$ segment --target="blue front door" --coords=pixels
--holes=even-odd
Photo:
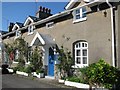
[[[48,75],[50,76],[54,76],[54,53],[52,49],[50,47],[49,52],[49,57],[48,70]]]

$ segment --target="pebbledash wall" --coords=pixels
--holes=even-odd
[[[49,28],[46,28],[46,23],[43,24],[42,27],[38,28],[34,30],[34,34],[30,35],[28,35],[28,32],[23,33],[22,36],[26,41],[30,44],[34,37],[37,31],[38,32],[41,34],[47,34],[51,36],[59,48],[60,48],[63,44],[64,48],[68,48],[72,53],[72,54],[75,58],[75,51],[74,46],[73,46],[75,42],[84,41],[88,43],[88,64],[90,64],[96,62],[100,59],[102,58],[108,63],[112,65],[113,65],[112,56],[112,35],[111,16],[111,12],[110,8],[107,7],[109,6],[105,6],[108,8],[105,8],[101,10],[93,11],[95,9],[91,9],[89,6],[85,6],[87,11],[86,18],[86,20],[81,21],[74,23],[73,20],[73,14],[72,12],[69,14],[60,18],[49,21],[50,22],[54,22],[53,26]],[[116,41],[115,39],[116,45],[116,51],[117,67],[120,66],[119,59],[120,54],[119,50],[119,37],[120,27],[119,23],[120,19],[119,17],[120,7],[118,7],[115,12],[115,22],[116,29],[115,27],[116,34],[115,32]],[[3,42],[6,43],[10,43],[13,41],[14,41],[15,36],[7,38],[4,38]]]

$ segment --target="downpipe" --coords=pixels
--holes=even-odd
[[[114,25],[113,20],[114,22],[113,17],[113,8],[111,4],[110,5],[109,0],[106,0],[106,2],[109,6],[111,11],[111,22],[112,34],[112,66],[115,67],[115,46],[114,41],[115,43],[114,36]]]

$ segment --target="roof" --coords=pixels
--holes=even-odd
[[[16,23],[20,28],[23,27],[23,23],[17,22]]]
[[[7,31],[0,31],[0,32],[2,35],[8,33]]]
[[[33,16],[31,16],[29,15],[26,20],[25,19],[24,26],[25,26],[29,24],[29,22],[34,23],[32,22],[36,22],[40,20],[41,19]]]
[[[30,16],[29,14],[29,17],[35,22],[41,20],[41,19],[34,16]]]
[[[90,2],[78,7],[68,10],[66,10],[62,12],[55,14],[44,19],[31,23],[31,25],[37,25],[45,23],[50,21],[53,20],[60,18],[67,15],[71,14],[72,11],[79,8],[90,5],[95,5],[99,3],[104,3],[99,1],[102,1],[100,0],[97,0]],[[15,29],[14,31],[8,33],[2,36],[5,37],[8,35],[15,33]],[[27,25],[23,27],[18,29],[19,30],[23,30],[27,28],[29,26]],[[29,17],[27,18],[31,18],[31,16]],[[32,15],[32,19],[34,18]]]
[[[30,46],[37,45],[43,46],[46,45],[51,45],[55,44],[55,43],[50,35],[46,34],[40,34],[38,31],[31,42]]]

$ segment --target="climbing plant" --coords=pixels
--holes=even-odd
[[[43,65],[42,56],[43,56],[41,48],[40,50],[39,47],[36,47],[33,52],[31,56],[30,57],[30,63],[34,71],[37,71],[42,69]]]
[[[28,59],[28,55],[29,49],[27,42],[21,37],[22,38],[17,38],[14,42],[14,48],[16,51],[17,49],[19,53],[18,58],[18,67],[21,69],[23,69],[25,65],[26,60]]]
[[[71,52],[67,49],[65,50],[62,45],[61,48],[59,51],[59,55],[58,59],[60,62],[60,64],[58,64],[58,67],[60,71],[60,74],[61,78],[65,78],[63,77],[67,78],[66,77],[71,75],[70,70],[73,64],[73,59],[71,55]]]

